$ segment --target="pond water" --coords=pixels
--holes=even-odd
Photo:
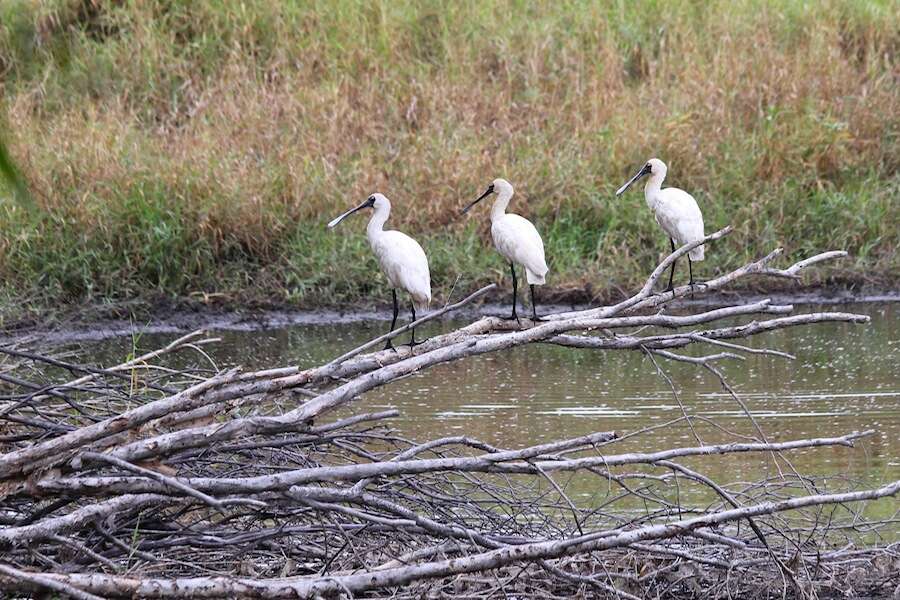
[[[631,432],[679,418],[683,413],[669,385],[648,358],[637,352],[602,352],[575,350],[546,345],[532,346],[439,366],[364,395],[349,410],[400,409],[400,417],[391,422],[404,434],[415,440],[462,434],[502,447],[514,448],[601,431]],[[857,304],[823,309],[868,314],[872,320],[868,325],[826,323],[765,334],[745,341],[749,346],[775,348],[796,355],[795,361],[772,356],[747,355],[746,360],[720,363],[722,372],[770,441],[841,435],[858,430],[875,430],[875,434],[858,443],[856,449],[833,447],[788,453],[794,467],[806,474],[824,477],[849,476],[859,485],[869,486],[900,478],[900,304]],[[268,367],[292,364],[318,365],[384,332],[385,322],[377,320],[368,322],[294,326],[262,331],[222,331],[223,342],[208,349],[220,366]],[[736,440],[721,429],[743,435],[755,435],[754,425],[716,377],[695,366],[657,358],[660,367],[671,378],[686,413],[710,420],[696,423],[695,432],[706,444]],[[748,481],[774,471],[769,456],[740,454],[702,462],[686,461],[721,481]],[[683,424],[648,432],[615,446],[616,451],[650,451],[697,444],[695,434]],[[132,350],[132,339],[127,337],[91,343],[97,363],[114,364]],[[139,349],[155,348],[179,335],[143,335],[138,342]],[[429,335],[461,324],[450,321],[427,326],[422,333]],[[824,307],[798,306],[796,312],[810,312]]]

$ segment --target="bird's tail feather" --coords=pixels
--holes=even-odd
[[[430,305],[431,299],[430,293],[428,296],[420,295],[413,296],[412,300],[418,314],[420,311],[423,316],[428,310]]]
[[[531,285],[541,285],[545,284],[545,279],[546,271],[542,274],[537,274],[526,268],[526,275],[527,283]]]

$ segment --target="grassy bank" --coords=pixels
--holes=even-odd
[[[783,244],[792,257],[824,249],[847,249],[853,257],[822,276],[857,282],[896,282],[900,271],[900,86],[896,76],[900,46],[900,5],[895,1],[587,2],[291,2],[203,0],[187,1],[8,0],[0,6],[3,136],[34,198],[34,208],[13,200],[13,189],[0,192],[0,279],[8,302],[35,304],[191,296],[304,305],[358,301],[372,292],[387,297],[364,242],[362,217],[330,233],[323,223],[378,189],[395,203],[391,224],[419,238],[429,255],[437,298],[442,298],[460,275],[457,290],[506,276],[505,267],[489,247],[486,208],[460,220],[455,212],[498,175],[517,186],[513,209],[533,219],[545,238],[553,288],[604,291],[635,285],[667,247],[637,190],[616,201],[612,192],[650,155],[669,162],[669,183],[692,191],[703,209],[709,231],[731,223],[737,233],[710,252],[700,274],[709,275]]]

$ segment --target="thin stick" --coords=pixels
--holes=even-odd
[[[435,319],[464,306],[470,303],[495,288],[497,284],[490,284],[473,293],[457,303],[444,307],[402,327],[394,330],[371,340],[360,346],[334,359],[325,365],[325,367],[336,366],[353,357],[387,340],[398,336],[420,325]]]
[[[219,500],[201,492],[174,478],[153,470],[144,468],[115,457],[100,453],[92,452],[82,452],[79,457],[87,460],[108,463],[160,482],[169,487],[182,492],[203,502],[221,511],[228,505],[241,504],[248,504],[262,508],[266,506],[265,502],[249,499],[237,499]]]

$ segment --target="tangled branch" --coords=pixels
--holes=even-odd
[[[659,427],[692,426],[697,418],[686,411],[675,421],[636,431],[608,431],[517,449],[500,448],[465,435],[414,442],[389,429],[396,411],[335,415],[367,392],[436,365],[540,342],[590,351],[638,351],[657,361],[681,361],[712,372],[751,420],[751,413],[717,365],[752,353],[790,361],[794,356],[773,348],[752,348],[737,341],[778,330],[830,322],[866,323],[866,316],[841,312],[794,314],[792,306],[763,301],[676,315],[665,312],[675,298],[718,291],[747,276],[797,277],[803,269],[844,254],[827,252],[779,270],[772,265],[780,250],[698,286],[683,286],[661,294],[652,291],[671,262],[702,243],[713,243],[729,233],[727,228],[677,250],[661,262],[638,293],[617,304],[546,316],[546,321],[514,323],[487,316],[413,348],[368,352],[400,329],[311,369],[291,366],[248,372],[218,368],[202,347],[216,341],[197,331],[140,357],[103,369],[19,345],[1,346],[0,449],[0,587],[18,593],[48,590],[74,597],[285,598],[352,595],[390,590],[407,597],[443,592],[475,596],[591,593],[622,598],[695,593],[724,598],[780,587],[805,598],[855,585],[858,592],[875,593],[895,584],[900,546],[872,543],[874,536],[899,522],[897,512],[875,520],[855,506],[900,494],[900,480],[869,490],[797,472],[790,462],[792,453],[839,446],[851,448],[873,431],[773,442],[755,422],[756,438],[737,437],[720,444],[698,444],[672,448],[651,448]],[[717,482],[702,472],[705,459],[749,452],[775,461],[779,474],[759,482]],[[438,313],[457,311],[486,293],[487,287]],[[570,494],[575,484],[597,491],[588,501]],[[699,357],[679,352],[690,346],[714,348]],[[643,451],[625,451],[624,442],[641,438]],[[851,575],[862,567],[867,577],[858,583]]]

